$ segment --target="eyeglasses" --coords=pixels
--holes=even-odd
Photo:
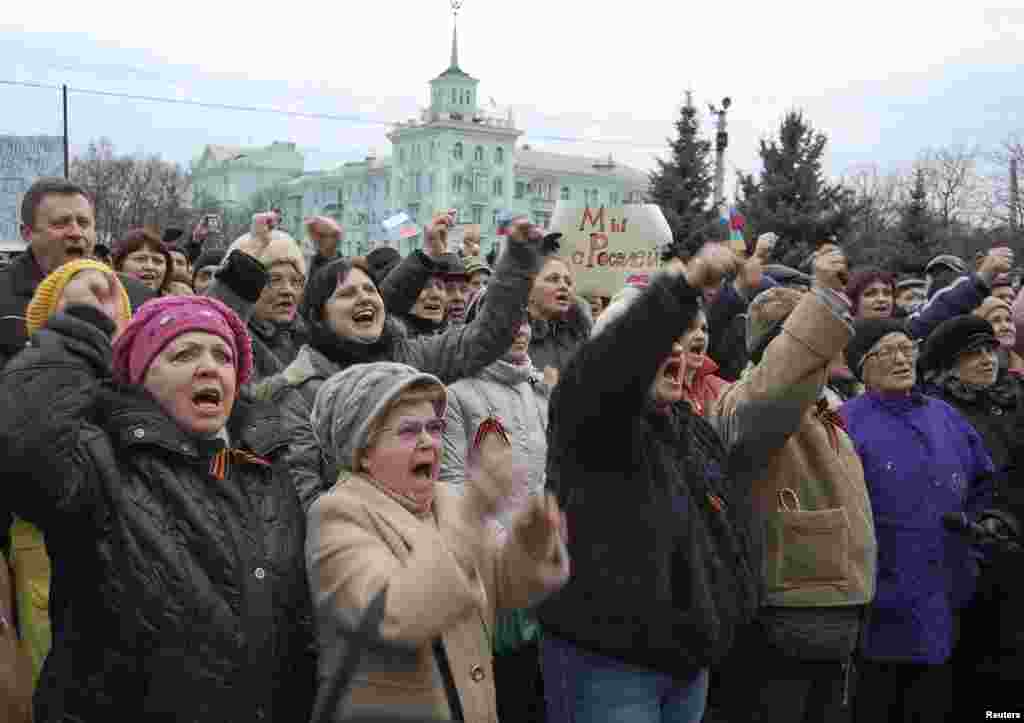
[[[915,363],[918,357],[920,346],[919,342],[909,342],[886,346],[870,352],[864,356],[864,360],[874,357],[885,363],[892,363],[896,361],[897,354],[901,355],[910,362]]]
[[[268,278],[268,287],[275,290],[279,290],[287,286],[294,290],[299,291],[303,289],[306,283],[306,277],[299,275],[288,275],[276,273],[271,273]]]
[[[447,426],[446,420],[441,418],[435,418],[426,420],[403,420],[395,427],[381,427],[381,432],[388,431],[395,432],[400,442],[406,445],[414,445],[424,430],[433,440],[440,440]]]

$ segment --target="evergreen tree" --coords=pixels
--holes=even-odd
[[[658,169],[651,174],[650,196],[661,208],[672,231],[674,242],[672,252],[694,252],[715,230],[715,213],[709,202],[713,191],[713,172],[711,154],[711,142],[700,135],[698,111],[693,105],[691,92],[687,92],[687,99],[675,124],[676,138],[667,140],[672,153],[669,160],[657,159]]]
[[[934,246],[933,234],[936,224],[928,203],[926,183],[923,169],[919,168],[915,171],[914,184],[907,201],[900,210],[899,234],[906,247],[904,255],[915,260],[929,256]]]
[[[828,136],[815,130],[799,111],[790,111],[782,121],[777,139],[761,140],[759,153],[764,167],[758,179],[752,174],[740,174],[740,196],[738,206],[747,223],[745,234],[754,236],[771,231],[777,234],[776,256],[791,264],[796,264],[809,253],[814,243],[826,239],[843,236],[858,211],[853,192],[839,184],[829,184],[822,173],[822,159]]]

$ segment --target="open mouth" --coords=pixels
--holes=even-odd
[[[280,302],[274,305],[275,311],[283,313],[291,313],[296,310],[296,306],[294,302],[288,301],[283,301],[285,302]]]
[[[568,293],[558,293],[555,297],[555,301],[560,305],[567,305],[570,300]]]
[[[439,303],[427,302],[423,304],[424,312],[428,314],[438,314],[442,313],[442,305]]]
[[[72,259],[79,259],[85,257],[85,249],[80,247],[68,247],[65,251],[66,258]]]
[[[423,462],[413,466],[412,471],[414,477],[425,480],[433,478],[433,466],[431,463]]]
[[[691,354],[698,355],[704,355],[706,347],[704,340],[696,340],[691,343],[688,350]]]
[[[222,395],[220,390],[214,387],[206,387],[195,392],[192,397],[193,405],[202,412],[215,412],[220,410],[222,399]]]
[[[372,306],[365,306],[357,309],[353,315],[353,321],[357,323],[371,323],[375,320],[376,312]]]

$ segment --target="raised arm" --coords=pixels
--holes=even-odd
[[[110,338],[115,323],[93,306],[72,306],[51,319],[32,339],[28,348],[12,360],[0,377],[0,460],[6,470],[17,470],[17,474],[8,474],[3,498],[11,511],[45,531],[71,524],[77,526],[95,522],[98,501],[95,484],[95,468],[82,443],[84,436],[100,433],[90,422],[100,397],[102,380],[109,376]]]
[[[536,245],[540,234],[539,230],[524,223],[511,229],[504,250],[498,262],[494,277],[487,287],[487,301],[478,317],[470,324],[455,327],[438,336],[419,337],[409,342],[407,363],[425,372],[434,374],[446,383],[474,375],[504,354],[511,345],[527,304],[530,288],[539,263]]]
[[[270,220],[275,216],[271,212],[254,215],[250,233],[235,243],[204,293],[206,295],[224,302],[246,323],[250,320],[257,302],[268,280],[267,271],[259,260],[271,241]]]
[[[990,250],[982,262],[977,273],[962,276],[948,286],[938,291],[920,310],[907,318],[906,327],[908,335],[913,339],[924,339],[941,323],[956,316],[968,314],[974,311],[991,292],[991,286],[997,276],[1009,272],[1013,265],[1014,255],[1010,248],[998,247]]]
[[[549,440],[557,429],[566,437],[560,444],[568,444],[596,460],[629,441],[625,436],[632,425],[631,417],[649,403],[650,389],[658,368],[668,355],[674,343],[689,327],[698,310],[701,288],[717,282],[723,274],[735,267],[735,258],[730,250],[719,244],[708,244],[684,270],[676,260],[667,272],[657,275],[645,291],[606,326],[582,345],[561,375],[552,397]]]
[[[828,379],[828,366],[843,351],[854,334],[849,302],[841,292],[841,275],[837,269],[828,282],[805,294],[783,323],[780,333],[768,344],[760,361],[738,382],[726,392],[715,407],[712,419],[726,445],[732,452],[741,451],[743,457],[755,465],[782,446],[799,427],[807,410],[817,402]],[[771,294],[785,294],[785,289],[759,297],[754,303],[764,307],[767,314],[769,304],[786,302],[771,300]]]
[[[434,216],[430,226],[423,228],[423,249],[414,251],[406,256],[399,264],[394,267],[380,284],[380,291],[388,313],[402,315],[409,313],[430,277],[438,271],[436,263],[447,251],[447,237],[454,219],[452,211]]]

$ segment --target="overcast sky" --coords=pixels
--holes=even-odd
[[[646,170],[663,148],[686,88],[692,88],[701,107],[731,95],[729,166],[756,170],[758,140],[772,133],[787,109],[802,108],[813,124],[830,135],[828,172],[837,176],[864,162],[891,168],[911,161],[923,147],[964,143],[992,147],[1012,132],[1024,129],[1024,8],[1020,0],[1001,3],[901,0],[681,3],[652,0],[610,4],[565,0],[466,0],[459,16],[460,66],[481,81],[478,98],[512,108],[527,143],[557,152],[607,155]],[[395,2],[282,3],[184,0],[147,7],[127,2],[52,0],[44,4],[5,2],[0,22],[0,80],[69,85],[76,88],[357,117],[374,122],[311,120],[72,93],[69,134],[75,147],[103,134],[112,138],[120,151],[150,151],[185,163],[208,142],[242,144],[292,140],[308,152],[307,168],[327,167],[365,155],[370,148],[388,154],[387,122],[408,118],[427,102],[427,82],[448,66],[452,21],[446,0],[402,0]],[[59,133],[59,102],[54,91],[0,85],[0,133]],[[587,143],[554,142],[551,137],[580,138]]]

